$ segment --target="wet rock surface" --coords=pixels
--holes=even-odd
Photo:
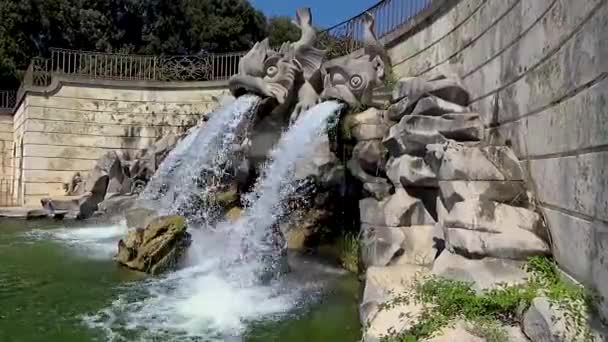
[[[125,239],[119,241],[118,248],[118,253],[116,257],[117,262],[127,267],[135,270],[152,274],[159,274],[175,268],[183,257],[191,241],[190,235],[187,231],[187,226],[186,221],[183,217],[177,216],[164,216],[152,219],[145,229],[139,228],[132,228]]]

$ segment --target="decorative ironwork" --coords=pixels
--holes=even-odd
[[[185,81],[208,80],[213,80],[213,67],[212,60],[213,56],[205,55],[200,56],[176,56],[160,57],[160,74],[159,79],[167,81]]]
[[[336,56],[348,54],[362,47],[363,43],[363,36],[365,21],[365,13],[369,13],[376,19],[373,28],[377,37],[381,38],[393,32],[430,6],[433,0],[383,0],[362,13],[332,27],[322,32],[320,38],[319,44],[322,48],[329,49],[329,56]]]
[[[0,91],[0,111],[12,110],[15,106],[16,104],[17,92],[14,90],[2,90],[4,91]]]

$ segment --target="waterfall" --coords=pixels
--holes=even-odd
[[[210,119],[205,125],[197,127],[176,146],[165,159],[140,196],[140,202],[144,206],[150,207],[158,211],[162,214],[181,214],[191,219],[194,214],[198,220],[211,221],[216,212],[213,204],[209,202],[209,196],[216,188],[223,179],[242,143],[256,108],[260,101],[259,96],[247,95],[239,98],[234,102],[216,111],[210,115]]]
[[[236,246],[242,249],[242,257],[256,260],[263,267],[275,268],[280,265],[272,265],[281,259],[280,252],[283,248],[278,227],[279,220],[288,214],[287,200],[295,194],[298,185],[295,178],[295,167],[298,162],[312,155],[319,146],[321,134],[325,134],[329,119],[333,117],[342,106],[338,103],[331,100],[317,105],[305,113],[284,133],[276,146],[271,152],[268,160],[260,178],[256,184],[253,191],[245,197],[245,211],[243,216],[231,227],[235,234],[243,236],[244,246]]]
[[[290,129],[282,135],[252,192],[245,196],[243,216],[234,223],[226,221],[216,223],[213,229],[190,229],[194,240],[187,254],[187,267],[163,277],[136,284],[109,307],[98,314],[86,319],[90,325],[104,329],[111,340],[122,341],[125,335],[144,341],[152,340],[175,341],[193,340],[213,341],[239,340],[249,323],[266,319],[289,312],[296,306],[306,286],[303,282],[284,284],[281,278],[267,282],[259,280],[260,270],[281,258],[277,253],[285,246],[279,246],[273,228],[288,212],[285,202],[296,190],[295,165],[315,152],[320,135],[325,134],[328,121],[341,107],[337,102],[324,102],[303,113]],[[195,177],[201,169],[200,162],[210,165],[220,165],[213,158],[190,155],[204,146],[200,141],[210,141],[215,139],[196,136],[183,141],[179,149],[161,168],[165,176],[185,175]],[[161,181],[155,176],[154,183],[146,189],[145,195],[150,196],[162,190],[156,183],[169,184],[176,189],[188,191],[189,178]],[[230,107],[242,114],[257,101],[249,97]],[[234,127],[230,124],[218,125],[212,132],[217,136],[224,135],[220,128]],[[224,116],[237,121],[238,114],[228,114],[224,108],[216,117]],[[215,146],[228,146],[223,142],[214,145],[214,154],[224,151]],[[176,190],[165,190],[165,198],[170,191],[179,196]],[[211,127],[210,123],[204,130],[206,135]],[[196,158],[197,164],[184,158]],[[226,138],[234,143],[234,137]]]

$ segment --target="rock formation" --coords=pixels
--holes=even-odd
[[[377,307],[394,296],[395,283],[374,281],[377,272],[385,274],[382,279],[400,279],[401,283],[413,281],[416,274],[431,274],[472,283],[478,290],[492,288],[500,283],[517,284],[527,280],[522,265],[529,256],[550,254],[546,231],[540,215],[533,210],[534,206],[524,184],[524,172],[513,152],[507,146],[491,146],[484,142],[483,127],[478,115],[467,106],[470,96],[457,78],[441,76],[433,79],[405,78],[397,82],[392,94],[392,103],[386,111],[372,109],[350,116],[349,129],[358,141],[348,168],[363,184],[382,184],[391,189],[385,192],[368,192],[368,197],[360,200],[360,211],[363,265],[367,268],[365,293],[361,307],[363,324],[368,327],[363,340],[374,341],[387,333],[386,327],[401,331],[415,322],[417,309],[413,307],[390,308],[380,311]],[[404,314],[409,318],[391,321],[390,317]],[[377,146],[380,140],[384,148]]]
[[[41,203],[50,215],[57,217],[74,217],[82,219],[92,216],[101,207],[107,212],[112,210],[112,204],[118,200],[111,200],[117,196],[128,196],[133,198],[140,193],[167,155],[184,135],[169,133],[147,148],[141,150],[132,155],[122,151],[111,151],[102,156],[84,180],[79,171],[74,175],[72,181],[66,187],[66,195],[41,199]]]
[[[131,228],[126,238],[118,242],[118,253],[115,259],[121,264],[132,269],[152,274],[159,274],[176,267],[183,256],[190,243],[190,234],[186,231],[187,227],[185,218],[178,216],[166,216],[153,218],[154,213],[148,212],[144,213],[138,213],[137,220],[129,222]]]

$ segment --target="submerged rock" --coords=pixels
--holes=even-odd
[[[187,231],[187,226],[185,218],[174,215],[172,216],[165,216],[156,218],[149,223],[145,229],[137,228],[130,230],[126,238],[118,242],[118,252],[116,259],[119,263],[132,269],[152,274],[159,274],[175,267],[185,252],[191,241],[190,235]]]

